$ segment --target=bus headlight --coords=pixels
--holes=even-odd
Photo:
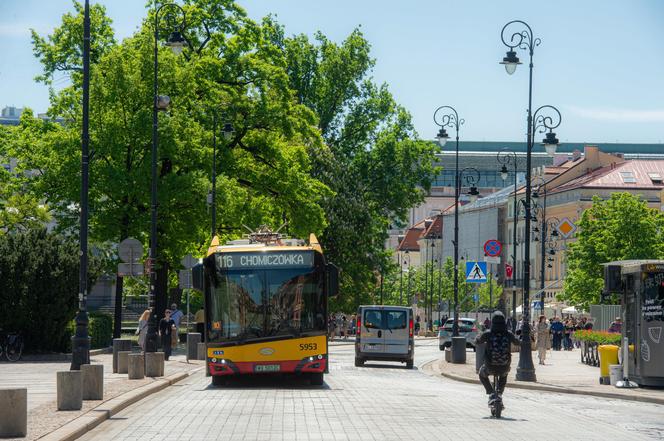
[[[209,360],[213,363],[216,363],[217,361],[217,359],[213,357],[214,358],[212,358]]]

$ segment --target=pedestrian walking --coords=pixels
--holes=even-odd
[[[151,313],[150,309],[146,309],[141,315],[138,322],[137,328],[134,335],[138,335],[138,344],[143,352],[145,351],[145,347],[148,325]]]
[[[567,319],[564,324],[564,338],[563,343],[565,351],[566,350],[572,350],[573,346],[571,337],[574,330],[574,324],[572,320],[571,319]]]
[[[552,342],[553,350],[557,351],[561,351],[561,345],[563,336],[564,328],[564,324],[560,321],[558,317],[554,317],[551,324],[550,328],[552,335]]]
[[[165,356],[165,360],[169,360],[172,350],[172,335],[176,332],[176,328],[175,323],[171,317],[171,311],[167,309],[165,312],[165,317],[160,320],[159,327],[159,333],[161,340],[162,347]]]
[[[549,327],[546,322],[546,317],[543,315],[539,315],[539,321],[535,327],[536,341],[536,347],[538,352],[539,364],[544,365],[548,346],[549,334]]]
[[[343,314],[342,319],[341,336],[343,336],[343,340],[347,340],[348,334],[348,324],[347,319],[345,315],[344,316]]]
[[[201,341],[203,342],[206,340],[205,335],[205,330],[204,323],[205,319],[204,314],[204,309],[200,308],[195,314],[196,332],[201,334]]]

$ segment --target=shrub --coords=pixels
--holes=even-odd
[[[113,319],[109,314],[94,313],[89,314],[89,334],[91,338],[91,348],[95,349],[108,347],[112,344],[113,324]]]
[[[574,332],[574,338],[580,341],[584,341],[594,343],[596,343],[600,345],[611,344],[620,346],[622,337],[621,338],[621,334],[615,333],[610,333],[606,331],[579,330]]]

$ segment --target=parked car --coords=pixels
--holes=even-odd
[[[407,368],[413,368],[414,348],[414,329],[412,308],[395,306],[360,306],[357,315],[355,351],[355,366],[362,366],[366,360],[399,361],[406,364]]]
[[[475,350],[475,339],[478,335],[479,331],[477,321],[471,318],[459,318],[458,325],[459,337],[466,337],[466,347],[469,347]],[[438,335],[439,341],[439,348],[442,352],[447,347],[451,346],[454,319],[448,319],[445,323],[443,327],[439,329]]]

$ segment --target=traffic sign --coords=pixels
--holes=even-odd
[[[466,261],[466,281],[470,283],[482,283],[487,282],[487,262]]]
[[[558,224],[556,228],[565,239],[569,238],[576,230],[576,225],[570,220],[565,216]]]
[[[141,242],[134,238],[127,238],[120,243],[118,247],[118,253],[120,258],[123,262],[130,263],[134,263],[139,261],[142,259],[143,251],[143,247]]]
[[[490,239],[485,242],[484,247],[484,251],[487,256],[491,257],[495,257],[500,256],[502,249],[502,245],[500,241],[494,239]]]
[[[484,256],[484,262],[496,264],[500,264],[501,258],[498,256],[493,257],[491,256]]]
[[[187,254],[181,261],[181,263],[185,269],[191,269],[197,263],[198,263],[197,259],[193,258],[192,254]]]
[[[118,266],[118,276],[123,277],[127,276],[132,277],[143,275],[144,267],[143,269],[143,264],[139,263],[135,263],[131,262],[132,263],[120,263]]]
[[[184,270],[180,270],[179,273],[179,288],[184,289],[191,289],[192,287],[192,272],[189,268]]]

